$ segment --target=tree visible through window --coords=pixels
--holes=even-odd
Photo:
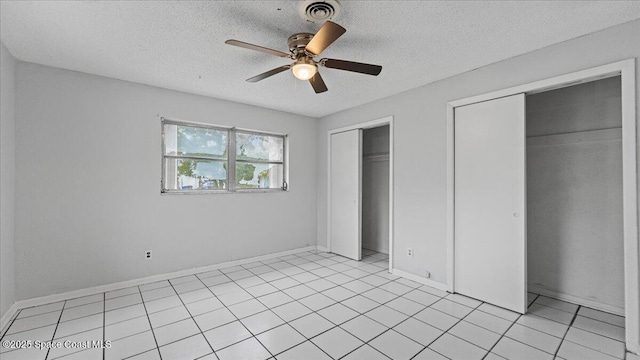
[[[268,134],[244,130],[228,129],[211,126],[190,124],[163,120],[163,169],[162,192],[184,192],[208,190],[226,192],[239,190],[262,189],[286,189],[286,182],[284,176],[285,165],[284,160],[285,136]]]
[[[236,186],[240,188],[268,188],[279,187],[284,181],[283,177],[284,167],[283,159],[284,141],[284,137],[265,135],[247,132],[236,131],[235,137],[236,141]]]

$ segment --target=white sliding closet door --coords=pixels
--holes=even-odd
[[[455,255],[454,288],[456,292],[520,313],[526,313],[527,286],[526,265],[526,238],[525,95],[519,94],[511,96],[455,108],[454,121],[455,147],[455,218],[454,251]]]
[[[359,261],[361,257],[362,240],[361,235],[361,195],[362,131],[358,129],[334,134],[331,135],[331,172],[330,183],[331,187],[330,206],[330,230],[331,252]]]

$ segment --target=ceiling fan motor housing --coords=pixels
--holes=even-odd
[[[288,38],[288,43],[289,49],[297,58],[299,54],[305,54],[304,50],[309,41],[313,38],[314,34],[308,33],[298,33],[293,35]]]
[[[305,20],[316,23],[322,23],[328,20],[331,20],[337,17],[341,10],[341,6],[338,0],[308,0],[303,2],[300,8],[300,15]]]

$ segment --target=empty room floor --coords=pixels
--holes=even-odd
[[[1,360],[26,359],[182,359],[285,359],[289,360],[336,359],[547,359],[624,359],[624,318],[618,316],[529,293],[529,313],[523,316],[464,296],[447,293],[388,273],[387,255],[366,251],[363,260],[359,262],[329,253],[308,252],[232,267],[21,310],[3,335],[3,345],[12,340],[32,340],[32,348],[13,350],[1,347]],[[33,348],[36,340],[62,346],[46,350]],[[106,348],[84,349],[95,340],[104,342]]]

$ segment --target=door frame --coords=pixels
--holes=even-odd
[[[327,167],[327,184],[328,188],[327,195],[327,251],[330,252],[332,247],[331,240],[331,196],[332,192],[331,185],[331,135],[342,132],[359,129],[361,130],[389,125],[389,215],[389,271],[391,272],[393,268],[393,213],[394,203],[393,199],[394,188],[393,184],[394,164],[393,147],[394,137],[393,116],[387,116],[379,119],[356,124],[344,127],[329,130],[327,137],[328,150]],[[360,184],[360,193],[362,189],[362,184]],[[361,207],[359,212],[362,212]]]
[[[519,93],[533,94],[615,76],[621,76],[622,128],[623,197],[624,282],[625,286],[625,313],[626,345],[627,351],[640,353],[640,291],[640,259],[638,237],[637,161],[636,126],[636,79],[635,58],[625,60],[579,71],[534,82],[480,95],[448,102],[446,122],[447,130],[447,258],[447,291],[455,292],[454,273],[454,243],[455,239],[454,226],[454,140],[454,108],[462,106],[512,95]]]

